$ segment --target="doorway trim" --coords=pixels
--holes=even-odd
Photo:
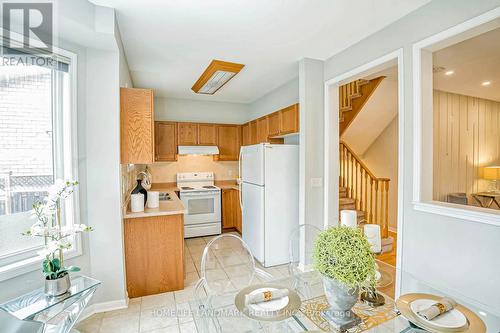
[[[404,120],[405,116],[404,85],[404,65],[403,60],[404,52],[403,47],[366,63],[326,81],[324,88],[325,103],[324,112],[324,171],[324,228],[338,224],[339,180],[339,165],[338,160],[339,154],[338,150],[339,144],[339,87],[351,81],[376,72],[380,70],[390,62],[397,62],[398,70],[398,183],[397,226],[398,234],[397,243],[395,296],[399,297],[401,287],[400,283],[401,279],[403,230],[404,226],[403,219],[404,199],[403,184],[405,180],[404,175]]]

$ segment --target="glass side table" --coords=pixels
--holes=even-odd
[[[78,276],[71,278],[71,288],[66,294],[56,297],[49,297],[45,295],[43,288],[38,289],[2,304],[0,304],[1,309],[20,320],[40,322],[44,324],[43,333],[65,333],[71,330],[80,315],[89,302],[100,283],[99,281],[85,276]]]

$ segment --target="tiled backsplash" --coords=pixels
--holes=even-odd
[[[126,204],[128,201],[131,192],[135,187],[137,183],[137,174],[145,168],[143,165],[121,165],[121,184],[122,204]]]
[[[212,156],[178,156],[178,160],[175,162],[167,162],[155,163],[149,166],[152,176],[152,183],[165,183],[176,182],[176,174],[184,172],[214,172],[216,180],[232,180],[238,178],[238,161],[214,161]]]

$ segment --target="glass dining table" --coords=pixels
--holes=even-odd
[[[238,311],[235,304],[235,298],[239,291],[235,289],[219,295],[212,295],[199,300],[193,300],[189,304],[198,332],[202,333],[221,332],[316,332],[338,332],[320,313],[328,307],[324,293],[322,279],[319,273],[315,271],[311,271],[292,276],[265,282],[295,290],[300,297],[301,301],[300,309],[284,320],[276,321],[255,320],[250,318]],[[378,290],[385,297],[385,304],[381,306],[371,306],[359,300],[352,310],[362,319],[360,324],[348,330],[349,333],[355,333],[364,331],[378,333],[402,332],[407,333],[420,333],[425,331],[409,323],[396,308],[394,299],[382,291],[394,290],[394,286],[385,285]],[[405,293],[420,292],[443,296],[450,296],[476,313],[485,322],[488,332],[500,332],[500,317],[489,313],[482,308],[468,303],[466,298],[455,292],[444,288],[438,288],[408,273],[401,272],[394,270],[394,274],[399,280],[399,286]],[[395,279],[389,283],[395,283]]]

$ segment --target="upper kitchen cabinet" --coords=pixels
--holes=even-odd
[[[198,124],[194,123],[190,123],[185,122],[181,123],[178,123],[177,132],[178,137],[177,142],[178,140],[178,145],[182,146],[191,145],[197,145],[198,141]]]
[[[280,117],[280,128],[279,135],[283,135],[288,134],[295,133],[299,132],[299,103],[292,105],[279,111]]]
[[[218,160],[223,161],[237,161],[239,158],[239,153],[241,138],[241,127],[238,125],[217,125],[217,139],[219,151]]]
[[[258,119],[257,120],[257,142],[255,143],[259,143],[268,142],[268,122],[267,117],[262,117]]]
[[[198,144],[201,145],[217,145],[217,130],[216,125],[212,124],[198,124]]]
[[[257,144],[258,142],[258,133],[257,122],[258,121],[254,120],[249,123],[250,131],[250,144]]]
[[[278,111],[267,116],[268,122],[268,132],[269,136],[276,136],[280,134],[280,112]]]
[[[249,145],[252,143],[251,138],[250,127],[250,123],[247,123],[241,126],[242,138],[242,145]]]
[[[149,164],[154,162],[154,118],[153,95],[153,90],[149,89],[125,88],[120,88],[120,129],[121,161],[122,164]]]
[[[155,121],[155,161],[177,161],[177,123],[173,122],[163,121]]]

